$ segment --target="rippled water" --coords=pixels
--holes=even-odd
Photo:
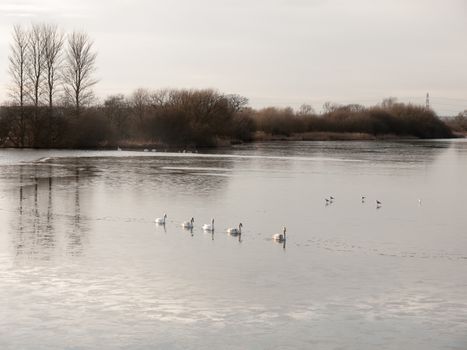
[[[261,143],[205,154],[146,152],[0,150],[0,349],[447,349],[467,349],[467,141],[451,141],[371,142],[323,142]],[[241,222],[245,225],[241,239],[227,235],[224,230]],[[286,246],[270,240],[285,224],[288,234]],[[205,233],[199,227],[215,217],[215,234]],[[184,230],[179,224],[194,216],[196,228],[191,232]],[[153,223],[166,212],[168,216],[165,228]],[[334,196],[335,202],[326,206],[323,198]],[[383,203],[377,210],[376,199]]]

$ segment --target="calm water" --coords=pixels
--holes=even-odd
[[[419,142],[305,142],[249,145],[209,154],[181,154],[142,152],[27,151],[0,150],[0,349],[328,349],[467,349],[467,141]],[[270,240],[286,224],[288,235],[286,247]],[[226,227],[244,224],[241,240],[225,233]],[[214,216],[216,233],[203,233],[199,226],[210,221]],[[194,216],[196,226],[192,233],[180,227],[180,223]],[[166,212],[168,217],[165,229],[153,222]],[[335,196],[334,203],[326,207],[324,197]],[[381,209],[375,207],[376,198],[383,202]]]

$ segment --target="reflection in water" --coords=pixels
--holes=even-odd
[[[55,176],[53,166],[42,164],[38,166],[22,165],[17,166],[19,191],[19,200],[17,214],[12,216],[11,228],[17,258],[49,260],[55,255],[62,254],[55,249],[60,248],[57,244],[64,238],[65,253],[78,256],[82,254],[83,239],[88,229],[82,222],[80,211],[80,173],[78,167],[73,177],[67,175]],[[66,208],[68,203],[67,196],[60,196],[60,208],[54,209],[54,189],[55,183],[54,179],[61,183],[59,188],[66,193],[69,189],[73,187],[73,213],[59,212]],[[71,226],[66,223],[69,218],[72,222]]]
[[[71,232],[69,230],[69,235],[67,247],[67,250],[71,255],[78,256],[82,254],[82,243],[84,232],[81,226],[80,200],[80,168],[76,167],[75,171],[74,184],[74,214],[71,219],[73,223]]]
[[[162,228],[165,234],[166,232],[167,234],[167,229],[165,223],[163,224],[156,224],[156,229],[158,230]]]
[[[16,246],[16,255],[18,255],[18,253],[23,251],[24,246],[23,225],[23,170],[21,166],[19,169],[19,191],[18,222],[18,227],[16,231],[17,233],[17,238],[15,246]]]
[[[192,237],[194,236],[193,231],[193,227],[183,227],[183,229],[187,232],[189,232]]]
[[[51,166],[49,166],[48,187],[48,192],[47,213],[47,232],[52,236],[53,229],[52,220],[53,211],[52,188],[52,182],[53,170]]]

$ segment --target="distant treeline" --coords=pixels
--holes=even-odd
[[[444,118],[443,120],[453,132],[461,136],[466,136],[467,138],[467,110],[464,110],[464,111],[460,113],[455,117],[448,118]]]
[[[27,105],[22,107],[15,105],[0,107],[0,144],[4,147],[48,147],[64,148],[133,147],[155,145],[190,147],[215,146],[235,142],[246,142],[276,136],[285,138],[304,133],[352,133],[369,135],[377,137],[382,136],[428,138],[446,138],[453,137],[452,129],[432,111],[424,107],[401,103],[388,99],[375,106],[325,104],[323,113],[317,115],[310,106],[304,105],[299,109],[271,107],[257,110],[248,107],[248,99],[238,95],[226,95],[214,90],[161,90],[153,92],[139,88],[131,96],[115,95],[108,97],[103,103],[80,108],[79,115],[74,106],[39,106]],[[465,116],[459,116],[456,120],[459,125],[465,120]],[[455,131],[461,131],[461,125]]]
[[[433,111],[420,106],[398,103],[393,99],[388,99],[375,106],[324,104],[322,114],[316,114],[311,106],[303,105],[299,109],[271,107],[257,110],[249,107],[247,98],[210,89],[202,90],[185,90],[169,89],[154,91],[139,89],[129,96],[119,95],[110,96],[101,104],[94,98],[93,87],[97,82],[94,76],[97,56],[91,38],[83,32],[62,33],[56,26],[45,24],[33,24],[28,27],[17,26],[13,28],[9,56],[10,102],[0,107],[0,147],[72,148],[127,147],[163,146],[188,147],[212,146],[257,140],[290,138],[311,133],[356,134],[367,137],[392,136],[427,138],[445,138],[453,136],[453,131],[461,133],[467,131],[466,115],[462,115],[447,124],[438,118]]]
[[[75,106],[42,107],[26,106],[8,106],[0,107],[0,144],[6,147],[49,147],[68,148],[113,147],[120,146],[135,147],[147,145],[184,146],[190,147],[211,146],[234,139],[244,141],[252,139],[255,128],[254,122],[246,112],[246,99],[237,95],[225,95],[213,90],[163,90],[151,93],[139,88],[129,99],[119,95],[110,96],[103,104],[81,107],[78,115]]]
[[[312,112],[302,112],[309,108],[302,108],[296,113],[290,108],[281,109],[273,108],[268,108],[252,113],[258,130],[271,134],[287,135],[308,132],[348,133],[365,134],[376,137],[381,136],[413,137],[420,138],[446,138],[453,137],[452,131],[443,121],[439,119],[433,111],[424,107],[410,104],[397,103],[395,99],[385,99],[381,104],[369,107],[354,104],[348,105],[342,105],[326,103],[323,108],[323,113],[318,115]]]

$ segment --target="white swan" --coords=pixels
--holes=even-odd
[[[203,230],[206,231],[214,231],[214,217],[211,221],[211,224],[204,224],[202,227]]]
[[[183,228],[190,229],[192,229],[194,226],[194,218],[192,217],[190,221],[186,221],[181,224]]]
[[[280,233],[272,235],[273,240],[277,241],[278,242],[285,242],[286,238],[286,227],[283,227],[283,232],[281,235]]]
[[[166,217],[167,219],[167,214],[164,214],[163,218],[156,218],[155,221],[156,224],[165,225]]]
[[[237,235],[241,235],[242,231],[241,230],[243,226],[241,222],[238,227],[239,228],[228,228],[227,231],[228,234],[236,236]]]

